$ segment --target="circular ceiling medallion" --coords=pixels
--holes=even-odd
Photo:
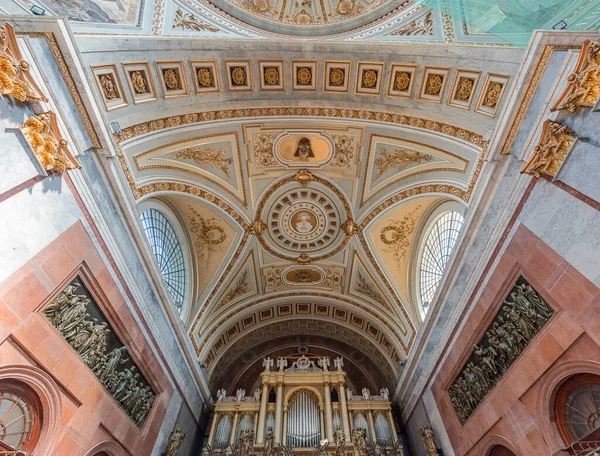
[[[343,249],[349,240],[344,224],[351,219],[350,206],[344,194],[332,183],[305,170],[301,170],[293,176],[286,177],[269,188],[259,203],[254,224],[260,224],[264,229],[255,232],[262,247],[272,255],[278,258],[294,261],[301,264],[332,257]]]

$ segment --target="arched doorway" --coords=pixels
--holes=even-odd
[[[505,447],[501,445],[495,445],[491,450],[488,455],[489,456],[516,456],[512,451]]]
[[[582,374],[571,377],[561,385],[556,394],[554,413],[555,420],[559,431],[566,444],[570,444],[577,441],[592,440],[598,440],[600,436],[600,376],[589,374]]]

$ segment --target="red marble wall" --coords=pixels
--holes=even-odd
[[[432,385],[432,390],[453,447],[457,455],[487,455],[495,444],[501,443],[519,456],[567,454],[559,450],[565,446],[553,421],[552,402],[555,392],[565,379],[577,373],[600,373],[600,290],[524,226],[520,225],[490,276],[455,342],[448,350],[448,355]],[[473,346],[482,336],[519,275],[523,275],[556,311],[551,319],[510,368],[466,423],[461,424],[450,402],[447,390],[463,366]]]
[[[168,380],[98,252],[81,222],[77,222],[8,279],[0,285],[0,378],[18,379],[30,385],[41,398],[43,413],[42,433],[35,454],[42,456],[66,456],[91,455],[104,451],[113,456],[130,455],[139,456],[150,455],[173,392]],[[53,300],[77,274],[81,277],[114,329],[157,394],[153,407],[141,429],[135,425],[85,364],[40,312]]]

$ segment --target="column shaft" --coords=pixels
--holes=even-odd
[[[351,441],[351,434],[349,421],[349,417],[347,405],[347,401],[344,383],[340,381],[339,388],[339,396],[341,408],[340,414],[342,418],[343,428],[344,432],[346,436],[346,441]]]
[[[392,443],[395,444],[398,440],[396,429],[394,421],[393,414],[391,410],[390,410],[386,413],[388,413],[388,419],[392,436]]]
[[[268,383],[263,383],[263,387],[262,391],[258,422],[258,426],[256,430],[256,442],[260,444],[264,443],[264,437],[266,416],[268,396]]]
[[[373,416],[372,410],[368,410],[368,420],[371,436],[371,441],[376,443],[377,441],[377,437],[375,431]]]
[[[288,412],[287,407],[286,407],[283,412],[283,426],[282,433],[283,431],[282,440],[282,444],[285,446],[287,442],[287,428]]]
[[[235,447],[235,440],[237,431],[237,427],[239,415],[239,411],[236,411],[234,415],[234,419],[230,438],[230,445],[234,445]]]
[[[325,405],[325,420],[327,425],[326,428],[327,439],[331,442],[333,442],[333,427],[331,398],[330,391],[330,387],[329,383],[324,383]]]
[[[215,432],[216,426],[218,422],[219,416],[219,414],[215,412],[213,415],[213,421],[212,421],[209,435],[208,440],[209,445],[213,445],[214,434]]]
[[[324,439],[325,437],[324,419],[324,415],[323,406],[324,405],[320,404],[320,429],[321,439]]]
[[[283,383],[278,383],[277,388],[276,404],[275,417],[274,443],[281,443],[282,427],[282,415],[283,387]]]

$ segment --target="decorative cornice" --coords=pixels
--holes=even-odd
[[[374,111],[350,109],[328,108],[282,107],[265,108],[232,109],[208,111],[163,118],[141,123],[124,128],[121,135],[115,135],[116,143],[121,143],[140,136],[183,125],[248,118],[267,117],[279,118],[284,117],[318,117],[348,119],[381,122],[394,125],[403,125],[443,134],[469,143],[478,147],[483,147],[486,143],[481,135],[447,124],[410,116]]]

